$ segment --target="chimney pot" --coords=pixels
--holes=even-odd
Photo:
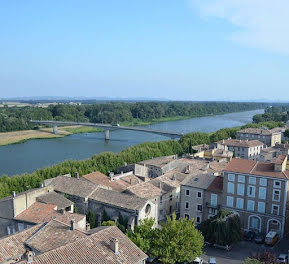
[[[71,226],[70,224],[70,230],[74,231],[75,229],[75,225],[76,225],[74,220],[71,220],[70,222]]]
[[[15,197],[16,197],[16,192],[14,191],[12,191],[12,196]]]
[[[110,249],[116,254],[120,253],[119,252],[119,243],[118,239],[114,238],[110,238]]]
[[[40,188],[43,188],[44,186],[44,184],[42,182],[40,185]]]
[[[79,173],[77,172],[74,173],[75,178],[79,179]]]
[[[28,250],[26,251],[27,263],[33,263],[33,259],[34,253],[31,251]]]

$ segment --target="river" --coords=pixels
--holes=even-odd
[[[110,141],[104,141],[104,133],[92,133],[76,134],[62,138],[46,139],[40,139],[30,140],[20,144],[9,145],[0,147],[0,175],[11,175],[34,171],[39,168],[53,165],[69,159],[78,160],[86,159],[95,154],[106,151],[110,151],[117,152],[129,147],[143,142],[164,140],[169,138],[158,135],[141,132],[128,131],[122,130],[110,131]],[[204,132],[212,132],[222,128],[240,126],[252,121],[253,115],[263,113],[263,110],[253,110],[255,111],[239,112],[221,115],[202,117],[176,121],[164,122],[146,126],[153,129],[185,133],[197,131]]]

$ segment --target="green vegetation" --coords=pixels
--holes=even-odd
[[[80,105],[72,105],[66,104],[50,105],[46,108],[29,106],[21,107],[9,107],[5,106],[0,109],[0,132],[4,132],[33,129],[35,126],[28,121],[32,119],[37,120],[57,120],[83,122],[103,123],[140,124],[145,124],[158,121],[165,121],[188,118],[190,117],[212,115],[265,108],[266,104],[246,103],[216,102],[138,102],[134,103],[114,102],[110,103],[104,103]]]
[[[155,229],[153,229],[154,223],[154,219],[150,218],[150,219],[141,220],[138,226],[135,226],[134,231],[130,230],[126,232],[126,235],[144,252],[149,255],[151,255],[151,249],[153,248],[153,244],[155,237]]]
[[[165,141],[150,143],[145,143],[131,147],[118,153],[106,152],[95,155],[86,160],[76,161],[69,160],[51,167],[41,169],[29,174],[27,173],[10,177],[4,175],[4,176],[0,178],[0,198],[2,198],[10,195],[12,191],[20,192],[39,187],[44,180],[69,173],[72,175],[77,171],[81,176],[89,173],[92,171],[99,171],[106,174],[110,171],[114,171],[125,163],[129,164],[138,162],[142,160],[151,159],[151,157],[156,157],[177,154],[182,154],[183,152],[181,145],[176,141]]]
[[[90,228],[92,229],[96,227],[96,216],[94,212],[93,211],[89,211],[87,217],[89,225],[90,223]]]
[[[284,136],[288,138],[289,138],[289,129],[286,129],[284,133]]]
[[[278,264],[277,259],[274,253],[266,251],[260,253],[258,253],[254,255],[250,258],[246,260],[244,264]]]
[[[249,258],[247,258],[244,262],[244,264],[264,264],[260,261],[255,259]]]
[[[289,119],[289,106],[288,104],[286,105],[278,106],[268,107],[265,109],[265,113],[260,115],[255,115],[253,118],[253,122],[255,123],[259,123],[268,121],[283,122],[287,122]]]
[[[140,248],[147,254],[150,256],[158,256],[158,261],[160,261],[167,264],[192,262],[196,257],[202,256],[202,250],[204,243],[203,237],[199,231],[195,229],[193,220],[191,220],[184,218],[177,220],[175,214],[173,214],[172,218],[168,217],[166,222],[162,223],[160,229],[153,229],[154,219],[147,219],[143,221],[132,231],[127,231],[127,236]]]
[[[220,210],[218,215],[204,221],[200,225],[200,229],[206,241],[214,244],[218,244],[223,246],[230,245],[235,242],[242,240],[240,235],[241,231],[241,227],[240,220],[239,216],[229,211],[225,210]]]
[[[85,127],[79,126],[81,127],[63,127],[61,128],[60,126],[60,129],[70,133],[73,134],[85,133],[102,132],[103,130],[99,128],[91,127]]]
[[[163,263],[170,264],[187,262],[191,262],[197,257],[202,255],[202,250],[204,243],[204,239],[201,233],[195,228],[193,220],[190,220],[186,218],[182,218],[177,221],[175,213],[174,215],[173,213],[172,218],[167,217],[167,221],[161,224],[161,229],[156,229],[155,239],[153,243],[152,254],[159,257],[159,260]]]
[[[116,225],[114,221],[109,220],[107,221],[103,221],[101,225],[104,226],[115,226]]]

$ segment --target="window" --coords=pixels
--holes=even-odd
[[[266,188],[264,187],[259,187],[259,199],[266,199]]]
[[[202,205],[197,204],[199,205],[197,205],[197,210],[198,212],[202,212]]]
[[[188,209],[189,209],[189,202],[185,202],[185,208]]]
[[[258,212],[261,213],[265,213],[265,203],[263,202],[258,202]]]
[[[228,174],[228,181],[235,181],[235,175],[233,174]]]
[[[238,178],[238,182],[241,183],[245,183],[245,176],[241,175],[239,175]]]
[[[199,192],[198,190],[197,194],[197,198],[202,198],[202,192]]]
[[[190,218],[189,214],[185,214],[184,217],[188,219],[190,219]]]
[[[209,208],[209,214],[214,215],[216,215],[218,212],[218,210],[214,208]]]
[[[254,211],[255,203],[253,200],[248,200],[247,203],[247,210],[250,211]]]
[[[237,198],[236,205],[237,208],[239,209],[243,209],[244,207],[244,199],[240,198]]]
[[[280,201],[280,190],[275,190],[274,188],[273,193],[273,201]]]
[[[187,189],[186,192],[186,196],[190,196],[190,190]]]
[[[201,217],[197,216],[196,219],[196,223],[199,223],[197,224],[201,223]]]
[[[211,205],[213,206],[217,206],[217,194],[211,194]]]
[[[272,206],[271,213],[275,215],[279,215],[279,205],[275,205],[273,204]]]
[[[281,181],[278,181],[274,180],[274,186],[273,184],[274,188],[281,188]]]
[[[233,194],[234,194],[234,183],[228,182],[228,191],[226,192]]]
[[[267,179],[263,179],[261,178],[259,182],[260,187],[261,186],[265,186],[266,188],[267,184]]]
[[[233,207],[234,198],[230,196],[227,196],[227,206],[229,207]]]
[[[244,193],[245,185],[243,184],[238,184],[237,193],[238,195],[242,195],[243,197]]]
[[[160,196],[160,203],[162,203],[163,197],[164,196]]]
[[[170,202],[172,200],[173,196],[174,195],[170,195]]]
[[[251,184],[255,185],[256,183],[256,177],[249,177],[249,184]]]
[[[248,186],[247,193],[248,196],[251,197],[255,197],[255,186]]]

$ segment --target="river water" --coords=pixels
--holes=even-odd
[[[117,152],[130,146],[144,142],[165,140],[169,139],[163,136],[141,132],[120,130],[110,131],[110,141],[104,141],[104,133],[92,133],[76,134],[62,138],[48,139],[40,139],[30,140],[23,143],[5,146],[0,146],[0,175],[11,175],[34,171],[39,168],[53,165],[69,159],[79,160],[86,159],[95,154],[106,151],[110,151]],[[154,129],[166,131],[172,131],[184,133],[197,131],[204,132],[212,132],[222,128],[240,126],[252,121],[253,115],[263,113],[263,110],[253,110],[255,111],[240,112],[214,116],[193,118],[191,119],[158,123],[153,125],[145,126]]]

